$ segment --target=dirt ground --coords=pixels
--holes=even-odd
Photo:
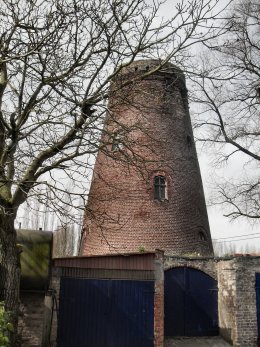
[[[188,337],[170,339],[166,339],[164,346],[165,347],[231,347],[232,345],[228,343],[220,337],[219,336],[215,336],[213,337],[196,337],[186,338]]]

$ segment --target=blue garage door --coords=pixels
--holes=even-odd
[[[116,280],[103,280],[68,278],[61,278],[58,326],[58,347],[153,347],[154,315],[154,281]]]
[[[217,295],[217,282],[212,278],[201,271],[186,267],[184,268],[177,268],[171,269],[165,272],[165,336],[209,336],[218,335],[218,318]]]

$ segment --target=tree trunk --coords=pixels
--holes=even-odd
[[[8,212],[4,214],[0,212],[0,300],[5,302],[5,308],[10,314],[10,321],[13,325],[15,331],[9,333],[10,345],[12,347],[16,345],[18,322],[19,303],[20,281],[20,262],[19,249],[16,243],[16,231],[14,227],[14,221],[15,217],[14,214],[9,215]]]

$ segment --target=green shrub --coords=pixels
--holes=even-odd
[[[0,302],[0,347],[7,347],[9,346],[9,342],[8,333],[13,331],[13,326],[11,322],[10,324],[10,319],[9,314],[5,311],[4,304],[3,302]]]
[[[140,254],[141,253],[145,253],[146,251],[144,246],[140,246],[138,250]]]

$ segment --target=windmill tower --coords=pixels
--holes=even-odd
[[[151,251],[161,249],[170,254],[192,254],[211,255],[213,251],[200,172],[192,131],[184,75],[179,69],[169,63],[155,73],[151,72],[160,64],[157,60],[136,61],[123,70],[119,77],[113,82],[109,108],[100,148],[96,161],[84,223],[84,236],[81,248],[82,255],[98,255],[110,253],[121,253]],[[128,84],[121,90],[117,87],[130,80],[136,81]]]

